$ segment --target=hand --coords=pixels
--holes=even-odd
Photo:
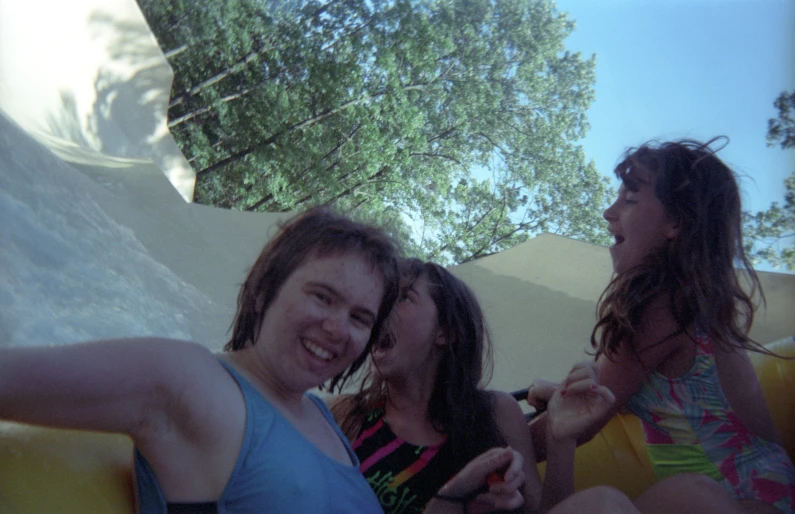
[[[548,404],[548,414],[549,418],[547,428],[548,436],[555,440],[576,440],[592,425],[607,417],[615,401],[615,397],[608,387],[599,385],[597,364],[593,362],[584,362],[575,365],[561,385],[554,393]]]
[[[561,385],[550,381],[537,379],[529,386],[526,400],[529,405],[533,407],[538,411],[542,411],[547,409],[548,403],[556,389]]]
[[[472,460],[456,475],[440,489],[439,495],[461,498],[469,496],[473,496],[468,505],[468,512],[475,514],[489,512],[495,510],[511,510],[520,507],[524,501],[521,491],[525,481],[522,455],[510,448],[492,448]],[[491,475],[496,472],[501,475],[502,480],[495,480]],[[478,490],[483,490],[478,495]]]

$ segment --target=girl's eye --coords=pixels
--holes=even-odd
[[[330,303],[331,298],[330,297],[330,296],[323,292],[318,291],[314,293],[316,297],[320,300],[325,303]]]
[[[356,324],[368,329],[372,328],[371,321],[370,323],[369,318],[363,317],[365,316],[355,315],[355,314],[351,316],[354,321]]]

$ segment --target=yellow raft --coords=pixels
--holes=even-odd
[[[126,436],[36,427],[13,423],[0,423],[0,512],[8,514],[37,514],[42,512],[130,514],[134,513],[131,470],[131,441]],[[632,497],[637,496],[656,481],[647,456],[639,420],[632,415],[618,415],[590,442],[577,449],[575,468],[575,488],[579,490],[598,485],[612,485]],[[754,364],[761,381],[766,399],[790,457],[795,459],[795,401],[792,396],[795,386],[795,360],[784,360],[762,355],[753,355]],[[781,355],[795,357],[795,340],[787,339],[767,346]]]

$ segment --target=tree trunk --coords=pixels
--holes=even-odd
[[[168,108],[169,110],[183,103],[189,97],[194,96],[209,87],[221,81],[244,68],[252,61],[256,59],[259,55],[266,53],[271,47],[267,47],[257,51],[252,52],[247,55],[239,62],[193,87],[185,93],[174,98],[170,102]]]

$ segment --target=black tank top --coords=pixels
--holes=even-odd
[[[352,446],[360,462],[360,470],[376,494],[386,514],[401,514],[420,513],[438,490],[458,471],[454,458],[445,442],[432,446],[415,446],[397,437],[384,420],[385,409],[383,404],[366,418],[361,431]]]

